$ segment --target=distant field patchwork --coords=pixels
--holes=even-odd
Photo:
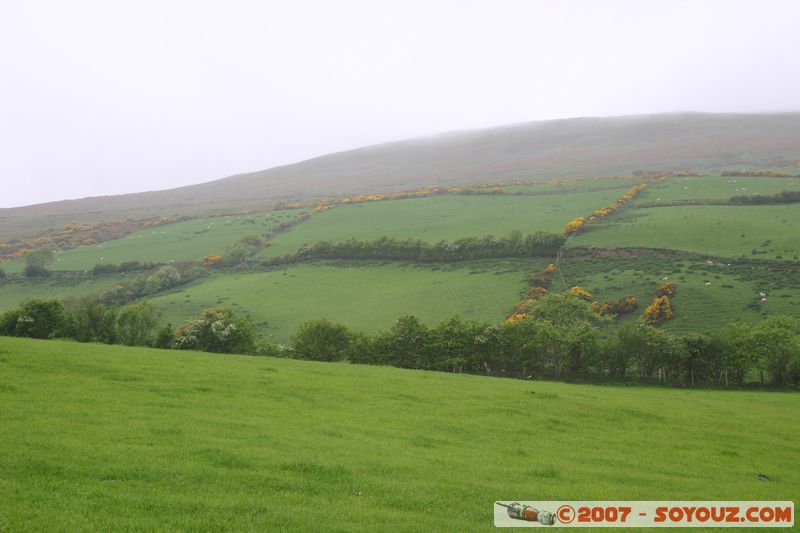
[[[370,332],[388,328],[402,315],[413,314],[428,322],[436,322],[458,313],[463,317],[495,321],[502,320],[520,299],[526,288],[526,278],[545,263],[522,260],[502,260],[439,266],[395,263],[369,263],[324,262],[300,265],[262,272],[243,272],[219,274],[151,300],[175,326],[182,323],[203,309],[215,306],[230,308],[247,314],[259,328],[260,333],[268,334],[278,341],[286,341],[303,321],[324,318],[343,323],[355,329]]]
[[[56,298],[60,299],[96,295],[124,280],[131,279],[132,275],[106,276],[71,278],[58,277],[44,279],[26,280],[27,279],[0,282],[0,312],[10,309],[29,299],[44,298]]]
[[[219,217],[206,217],[142,230],[122,238],[89,246],[85,246],[57,253],[55,261],[48,267],[53,270],[90,270],[95,264],[117,264],[130,261],[150,262],[199,261],[211,253],[224,254],[228,246],[243,236],[251,234],[262,236],[280,223],[292,220],[299,212],[293,211],[276,211],[262,214]],[[24,260],[17,260],[0,265],[6,272],[20,272],[25,266]]]
[[[560,232],[569,220],[614,202],[621,195],[618,190],[578,193],[555,196],[449,195],[415,199],[376,202],[338,207],[311,217],[311,219],[275,239],[271,248],[266,251],[266,255],[273,256],[296,252],[303,244],[312,244],[319,241],[340,242],[350,239],[368,240],[384,236],[421,239],[430,242],[463,237],[488,235],[505,235],[516,229],[528,234],[538,231]]]
[[[587,230],[570,241],[570,245],[593,246],[608,248],[641,247],[680,250],[724,257],[743,257],[797,259],[800,255],[800,233],[797,222],[800,218],[800,204],[785,205],[751,206],[679,206],[639,209],[627,209],[623,213],[590,224]]]
[[[800,279],[789,271],[781,274],[768,272],[764,269],[755,270],[745,265],[728,265],[722,262],[710,266],[701,261],[642,258],[614,258],[576,259],[567,257],[560,262],[568,285],[580,285],[591,292],[596,301],[614,300],[631,295],[636,296],[640,305],[639,311],[630,315],[626,321],[635,321],[653,297],[659,284],[668,280],[676,285],[677,292],[672,301],[675,318],[666,322],[663,327],[671,332],[713,331],[734,322],[754,323],[768,316],[779,314],[795,314],[800,305]],[[760,292],[768,294],[767,301],[761,301]]]
[[[771,195],[784,191],[800,191],[800,178],[743,177],[703,176],[672,177],[665,182],[651,185],[641,193],[633,203],[636,204],[666,202],[681,200],[726,200],[734,196]]]

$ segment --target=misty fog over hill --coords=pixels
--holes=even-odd
[[[236,207],[270,207],[280,200],[298,200],[355,193],[386,192],[433,185],[515,179],[546,179],[579,176],[626,175],[638,170],[667,171],[689,169],[693,171],[731,165],[770,165],[781,160],[800,158],[800,113],[740,114],[677,113],[656,115],[602,118],[579,118],[515,124],[485,129],[460,131],[364,147],[256,172],[232,176],[191,186],[160,191],[62,201],[0,210],[0,220],[11,229],[25,219],[58,224],[65,220],[106,220],[140,216],[165,210],[175,214]]]

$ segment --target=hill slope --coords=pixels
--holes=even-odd
[[[46,222],[52,226],[71,220],[86,222],[141,216],[165,209],[172,213],[195,212],[223,206],[268,206],[279,199],[363,192],[378,192],[445,183],[461,183],[521,177],[532,179],[590,175],[628,174],[638,169],[655,170],[701,169],[731,165],[767,165],[779,160],[800,158],[800,113],[751,115],[687,113],[613,118],[582,118],[526,123],[500,127],[451,133],[366,147],[324,156],[294,164],[170,190],[57,202],[0,210],[0,240],[8,238],[11,231],[19,232]]]
[[[493,504],[497,499],[740,500],[790,500],[800,492],[800,475],[796,467],[800,426],[784,423],[800,415],[800,398],[797,394],[583,386],[255,357],[227,356],[0,337],[0,425],[5,431],[0,447],[0,531],[73,530],[344,531],[485,531],[491,528]],[[771,477],[767,484],[756,479],[759,471]]]

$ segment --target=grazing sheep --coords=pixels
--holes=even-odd
[[[711,286],[711,282],[707,282],[706,281],[705,286],[709,287],[707,286]]]

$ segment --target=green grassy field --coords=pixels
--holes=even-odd
[[[0,428],[0,531],[37,531],[487,531],[492,529],[493,502],[506,499],[673,500],[792,500],[800,491],[800,471],[795,467],[800,448],[800,426],[789,422],[800,417],[800,394],[572,385],[348,365],[4,338],[0,337]],[[770,477],[769,483],[756,480],[762,471]]]
[[[226,248],[243,236],[252,234],[262,236],[280,223],[290,221],[297,215],[299,211],[276,211],[264,214],[200,218],[142,230],[125,237],[93,245],[81,247],[57,253],[55,261],[48,267],[52,270],[91,270],[95,264],[118,264],[130,261],[166,263],[172,261],[200,261],[207,255],[213,253],[224,255]],[[21,272],[25,265],[25,260],[16,260],[0,265],[7,272]]]
[[[590,224],[585,232],[571,239],[570,245],[593,246],[608,248],[642,247],[681,250],[723,257],[774,258],[792,259],[800,254],[800,234],[795,226],[800,214],[800,204],[785,205],[751,206],[680,206],[638,209],[629,208],[619,214]],[[751,255],[753,249],[766,254]]]
[[[528,276],[543,266],[544,262],[525,260],[500,260],[448,265],[419,265],[399,263],[348,262],[317,262],[261,272],[222,273],[151,300],[173,325],[181,324],[205,308],[217,306],[244,312],[257,326],[260,333],[270,335],[275,341],[284,342],[304,321],[323,318],[346,324],[357,330],[373,333],[381,329],[389,329],[396,319],[406,314],[413,314],[428,322],[437,322],[458,313],[464,317],[497,321],[502,320],[522,297]]]
[[[605,258],[591,260],[567,258],[561,261],[562,270],[569,285],[580,285],[591,292],[596,301],[615,300],[628,295],[636,296],[640,306],[638,311],[628,316],[623,322],[631,322],[636,320],[655,294],[659,284],[666,280],[676,284],[677,292],[672,301],[675,317],[663,324],[664,329],[676,333],[715,331],[735,322],[754,323],[768,316],[781,314],[794,315],[800,304],[800,278],[793,271],[780,274],[757,270],[745,265],[728,265],[721,263],[710,266],[702,262],[687,260],[640,258]],[[761,302],[760,291],[769,295],[766,302]]]
[[[123,275],[72,278],[54,278],[30,280],[25,279],[0,282],[0,312],[15,307],[23,301],[30,299],[45,298],[67,298],[94,295],[98,295],[106,289],[120,282],[130,278],[135,274]]]
[[[650,203],[697,199],[710,200],[726,200],[733,196],[771,195],[784,191],[800,190],[800,178],[741,177],[727,177],[710,175],[706,176],[672,177],[665,182],[651,185],[637,197],[634,203]]]
[[[618,190],[587,193],[578,193],[559,196],[526,196],[450,195],[406,200],[384,201],[338,207],[314,216],[308,221],[274,239],[273,244],[265,253],[272,256],[295,252],[302,245],[321,241],[338,242],[350,239],[369,240],[384,236],[403,238],[416,238],[431,242],[455,238],[488,235],[505,235],[516,229],[526,234],[538,231],[560,232],[568,221],[575,217],[612,203],[621,195]]]

